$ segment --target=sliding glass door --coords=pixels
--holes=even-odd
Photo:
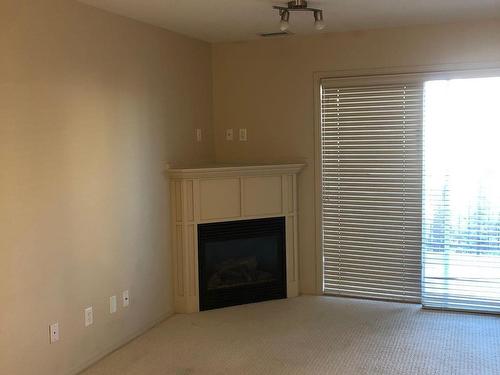
[[[422,304],[427,307],[496,312],[500,312],[500,78],[476,78],[432,81],[426,82],[424,86],[424,149],[423,172],[422,263]]]
[[[396,76],[322,80],[321,89],[322,229],[324,290],[326,294],[416,302],[421,302],[425,307],[492,312],[500,312],[500,77],[438,80],[430,80],[431,75]]]

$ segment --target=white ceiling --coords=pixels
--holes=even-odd
[[[279,31],[279,18],[276,10],[271,9],[273,4],[283,5],[287,1],[261,0],[78,0],[84,3],[122,15],[155,25],[186,35],[210,42],[235,41],[255,39],[258,33]],[[308,5],[323,8],[326,26],[324,32],[329,32],[401,26],[408,25],[441,23],[484,18],[495,18],[500,16],[500,0],[311,0]],[[297,34],[307,34],[320,33],[314,29],[312,15],[307,12],[291,13],[290,22],[290,31]]]

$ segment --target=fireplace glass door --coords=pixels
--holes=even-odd
[[[285,220],[282,216],[277,218],[239,221],[204,224],[198,226],[200,310],[206,310],[215,308],[280,298],[286,298],[285,255]]]

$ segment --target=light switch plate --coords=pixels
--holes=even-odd
[[[116,313],[117,309],[117,299],[116,295],[110,297],[110,312],[111,314]]]
[[[54,323],[49,326],[49,332],[50,342],[51,344],[56,342],[59,341],[60,336],[59,335],[59,326],[58,322]]]
[[[87,327],[93,324],[93,309],[91,305],[90,307],[88,307],[84,310],[85,320],[85,327]]]
[[[225,135],[226,141],[233,141],[234,137],[233,134],[233,130],[232,128],[230,129],[226,129],[226,131]]]
[[[197,128],[196,131],[196,136],[197,142],[201,142],[202,140],[202,130],[201,128]]]

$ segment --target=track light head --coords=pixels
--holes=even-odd
[[[280,30],[284,32],[285,31],[289,28],[289,20],[290,14],[288,10],[280,10],[280,18],[281,16],[280,25]]]
[[[325,28],[325,24],[323,18],[323,14],[321,10],[316,10],[315,12],[314,10],[315,28],[318,30],[322,30]]]

